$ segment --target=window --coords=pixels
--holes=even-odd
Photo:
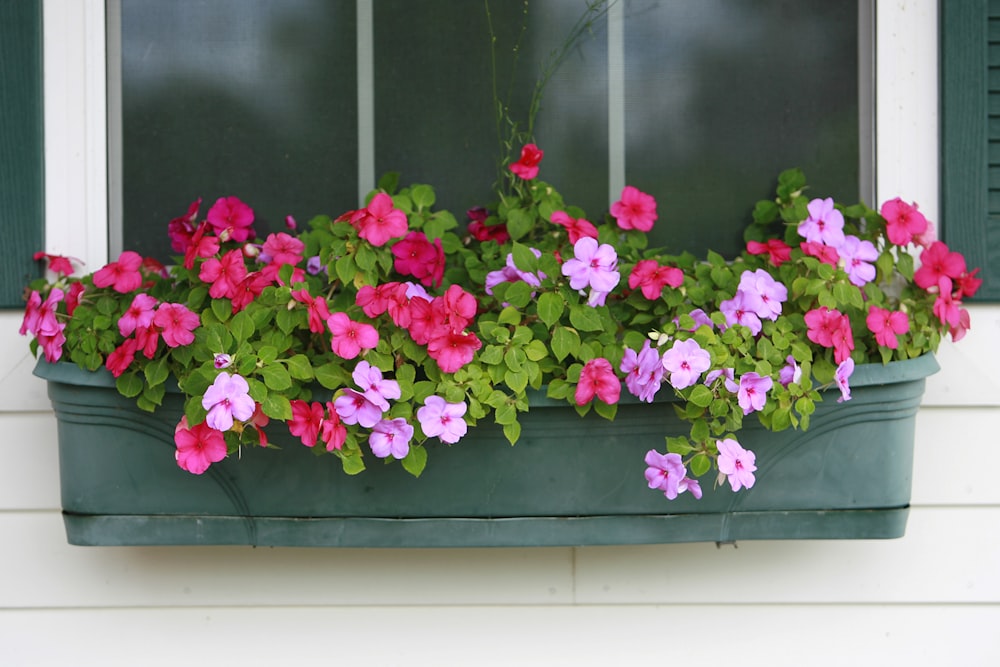
[[[120,17],[120,34],[121,176],[111,182],[121,190],[124,247],[167,256],[164,225],[199,195],[209,204],[219,196],[236,194],[252,205],[263,225],[275,229],[288,213],[304,221],[316,213],[336,214],[357,206],[359,196],[384,170],[400,170],[404,183],[427,182],[436,186],[440,205],[460,215],[467,207],[488,203],[497,148],[493,114],[487,21],[481,4],[458,0],[359,0],[355,2],[236,0],[198,1],[121,0],[110,12]],[[652,241],[676,251],[712,247],[734,254],[741,246],[741,232],[755,200],[772,195],[776,173],[790,166],[802,166],[816,191],[853,202],[870,190],[870,136],[866,129],[872,110],[863,103],[873,82],[858,74],[871,68],[858,53],[870,51],[858,31],[871,17],[856,4],[821,0],[715,1],[620,0],[574,49],[548,85],[535,136],[546,152],[542,176],[594,217],[604,212],[626,181],[657,196],[661,219]],[[537,69],[581,14],[583,3],[533,2],[516,75],[514,107],[524,109]],[[509,55],[522,21],[521,3],[494,1],[490,6],[497,37],[501,82],[511,67]]]

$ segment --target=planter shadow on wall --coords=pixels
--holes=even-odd
[[[540,398],[522,418],[522,439],[511,448],[498,427],[481,423],[457,445],[430,446],[428,467],[419,479],[369,456],[369,469],[354,477],[343,474],[339,462],[286,439],[281,452],[247,448],[195,477],[174,463],[173,430],[182,413],[180,395],[168,395],[163,407],[151,416],[117,393],[110,373],[88,373],[69,363],[39,363],[34,373],[45,379],[58,422],[62,504],[68,542],[80,545],[163,545],[226,544],[365,547],[564,546],[765,539],[892,538],[903,536],[910,498],[915,417],[927,376],[939,369],[933,355],[907,361],[857,367],[851,379],[852,401],[836,404],[837,392],[826,392],[808,431],[771,432],[747,425],[738,435],[742,445],[758,454],[755,487],[734,494],[727,485],[713,488],[710,477],[703,478],[703,500],[683,494],[672,502],[645,486],[643,457],[649,449],[664,450],[664,435],[682,435],[688,430],[669,404],[622,404],[613,424],[593,415],[581,419],[570,406]]]

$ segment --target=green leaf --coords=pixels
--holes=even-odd
[[[298,354],[286,360],[286,364],[290,375],[295,379],[307,381],[312,380],[314,376],[311,364],[308,357],[304,354]]]
[[[353,257],[349,255],[345,255],[336,261],[335,269],[337,276],[342,283],[350,285],[353,281],[358,272],[358,267]]]
[[[355,475],[364,471],[366,467],[363,459],[359,453],[352,453],[352,454],[341,456],[342,467],[344,472],[349,475]]]
[[[553,334],[551,346],[557,360],[561,362],[568,356],[577,356],[580,348],[581,343],[579,335],[576,330],[566,327],[557,327],[553,330]]]
[[[512,390],[518,393],[522,392],[526,389],[528,380],[528,373],[522,370],[517,371],[511,370],[506,370],[504,377],[504,383]]]
[[[532,251],[527,245],[514,242],[512,248],[512,253],[515,266],[522,271],[529,272],[535,272],[538,267],[538,259]]]
[[[292,419],[292,412],[289,399],[285,396],[279,393],[269,393],[261,404],[261,408],[266,415],[272,418],[286,421]]]
[[[587,306],[573,305],[570,309],[570,323],[577,329],[583,331],[599,331],[605,329],[604,324],[600,316],[594,308]]]
[[[255,326],[252,319],[245,311],[241,311],[232,317],[232,320],[229,325],[229,329],[236,340],[240,342],[248,340],[252,337],[255,331]]]
[[[697,454],[689,461],[689,467],[693,477],[699,477],[708,472],[711,467],[711,460],[704,454]]]
[[[596,399],[593,406],[596,413],[607,420],[612,421],[615,419],[617,412],[618,404],[608,404]]]
[[[425,468],[427,461],[427,451],[425,447],[421,446],[411,446],[407,455],[401,462],[404,469],[415,477],[419,477]]]
[[[276,391],[282,391],[292,387],[292,379],[287,369],[282,364],[271,364],[261,368],[260,372],[266,386],[270,389]]]
[[[523,209],[516,208],[508,211],[507,222],[507,227],[510,237],[515,241],[523,237],[530,232],[534,224],[533,218],[528,212]]]
[[[137,396],[142,392],[144,384],[143,381],[136,372],[129,372],[123,374],[116,379],[116,387],[119,393],[128,398],[133,398]]]
[[[213,299],[210,305],[213,313],[220,323],[228,320],[232,312],[232,305],[230,300],[226,298],[220,298],[218,299]]]
[[[430,186],[421,184],[422,185],[415,185],[411,188],[410,193],[411,198],[415,206],[422,209],[432,207],[436,200],[434,189]]]
[[[701,407],[707,407],[713,402],[714,398],[712,391],[702,384],[699,384],[694,386],[687,400]]]
[[[169,375],[169,371],[167,366],[166,359],[161,357],[150,362],[144,369],[144,374],[148,385],[153,386],[160,385],[165,382]]]
[[[513,446],[519,439],[521,432],[521,425],[516,421],[503,425],[503,432],[508,441]]]
[[[561,317],[565,309],[565,302],[563,298],[560,294],[551,292],[545,292],[539,296],[537,304],[537,310],[539,318],[545,323],[547,327],[552,327]]]

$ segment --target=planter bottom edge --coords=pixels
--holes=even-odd
[[[531,547],[559,547],[662,544],[700,542],[726,543],[755,540],[893,539],[903,537],[910,506],[891,508],[744,512],[704,514],[556,517],[466,518],[406,518],[331,517],[319,518],[171,515],[89,515],[63,512],[68,543],[79,546],[118,546],[219,545],[378,548]]]

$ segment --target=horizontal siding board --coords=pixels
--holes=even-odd
[[[1,604],[7,608],[356,605],[655,604],[905,603],[916,604],[1000,603],[1000,551],[1000,507],[977,508],[914,508],[905,538],[883,541],[792,541],[746,542],[719,548],[710,543],[630,547],[393,550],[219,547],[80,548],[66,545],[57,513],[0,513],[0,529],[8,546],[0,574]]]
[[[7,667],[95,666],[106,667],[174,667],[179,664],[262,666],[294,664],[347,664],[359,667],[397,665],[439,667],[443,665],[511,666],[590,665],[644,665],[669,656],[669,664],[703,664],[710,655],[705,644],[724,638],[725,645],[743,667],[793,665],[817,667],[851,665],[995,665],[1000,657],[1000,639],[988,629],[1000,626],[1000,608],[931,606],[694,606],[652,606],[596,607],[586,606],[524,607],[339,608],[124,610],[57,610],[0,612],[0,639]]]

